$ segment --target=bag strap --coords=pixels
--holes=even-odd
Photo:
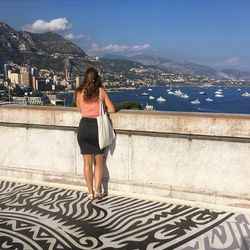
[[[104,109],[103,102],[101,98],[101,91],[99,87],[99,111],[100,115],[99,113],[100,117],[102,115],[104,115]]]

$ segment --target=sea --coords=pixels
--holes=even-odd
[[[215,87],[217,86],[179,86],[177,87],[161,86],[155,87],[145,87],[138,89],[125,89],[109,92],[110,99],[115,103],[124,102],[124,101],[140,103],[143,109],[147,106],[153,106],[153,109],[159,111],[195,112],[227,113],[244,114],[250,114],[250,96],[241,95],[247,92],[250,93],[250,86],[239,86],[235,87],[223,86]],[[58,98],[65,99],[66,97],[66,105],[69,106],[72,104],[73,97],[71,96],[64,95],[64,97],[58,95]],[[169,93],[179,91],[189,96],[188,98],[180,98],[182,97]],[[161,102],[156,100],[160,97],[164,98],[166,101]],[[216,97],[216,91],[219,91],[221,97]],[[198,104],[192,104],[194,100],[198,100]],[[152,96],[156,99],[151,100],[148,96]],[[207,101],[206,98],[212,99],[212,101]]]

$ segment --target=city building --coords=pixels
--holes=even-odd
[[[31,70],[29,66],[23,66],[21,67],[20,68],[20,84],[24,86],[25,87],[30,87],[31,85],[31,73],[30,75]]]
[[[4,60],[3,55],[0,54],[0,74],[4,74]]]
[[[53,77],[53,82],[56,86],[58,83],[58,77],[59,76],[55,75]]]
[[[8,71],[8,75],[10,80],[12,84],[20,84],[21,80],[20,75],[19,73],[12,73]]]
[[[78,75],[77,77],[76,75],[76,86],[74,87],[78,88],[80,86],[83,79],[82,80],[83,77]]]
[[[11,75],[12,71],[13,70],[9,69],[6,71],[6,74],[7,78],[11,79]]]
[[[30,81],[31,76],[29,72],[21,72],[20,75],[20,84],[24,86],[25,87],[30,87],[31,79]]]
[[[72,67],[73,69],[72,60],[68,58],[64,60],[64,66],[65,74],[65,78],[68,82],[71,78],[72,70]]]
[[[32,77],[32,89],[34,90],[38,90],[38,82],[35,76],[33,74]]]

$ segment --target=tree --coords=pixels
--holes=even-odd
[[[133,102],[123,101],[125,102],[116,103],[114,104],[117,110],[124,109],[131,109],[138,110],[142,110],[141,104],[137,102]]]

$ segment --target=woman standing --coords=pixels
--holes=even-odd
[[[85,73],[83,82],[80,87],[76,91],[76,104],[79,111],[81,112],[82,116],[79,126],[77,137],[84,163],[84,175],[86,183],[88,190],[88,199],[91,200],[101,198],[101,186],[104,169],[104,149],[100,149],[98,141],[98,136],[97,117],[100,113],[100,101],[104,102],[107,108],[108,113],[116,112],[114,106],[107,93],[101,83],[97,70],[93,68],[89,68]],[[93,169],[93,163],[94,165],[94,172]]]

